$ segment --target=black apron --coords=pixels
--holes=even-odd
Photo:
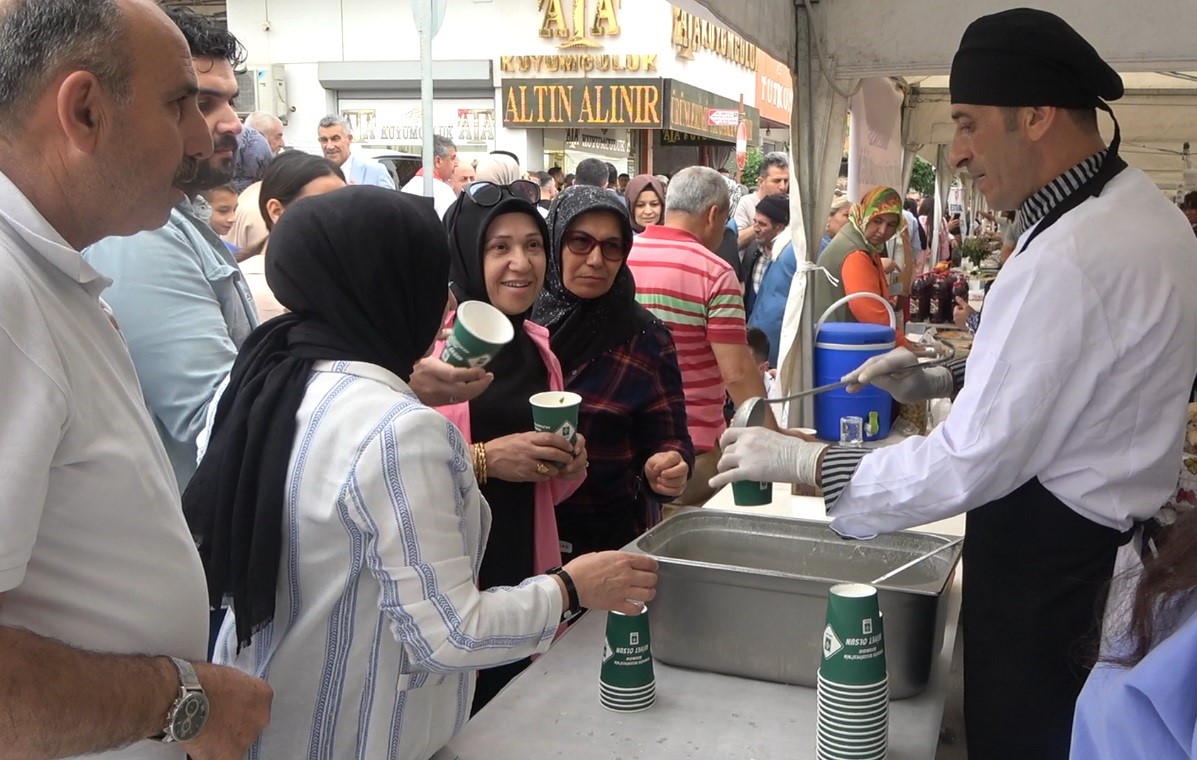
[[[1132,536],[1097,524],[1076,513],[1045,488],[1036,477],[1002,498],[967,512],[963,560],[964,708],[969,760],[1067,760],[1075,703],[1097,653],[1102,611],[1118,547]],[[1097,197],[1110,179],[1125,168],[1115,141],[1096,175],[1056,206],[1041,222],[1019,250],[1020,255],[1039,233],[1089,197]]]

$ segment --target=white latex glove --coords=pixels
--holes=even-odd
[[[736,481],[784,482],[814,485],[817,478],[819,458],[828,445],[824,443],[810,442],[798,437],[775,432],[762,427],[728,428],[721,438],[722,455],[718,464],[718,474],[709,480],[709,486],[716,489]]]
[[[852,380],[854,384],[847,387],[848,392],[858,392],[864,385],[871,384],[887,392],[900,403],[909,403],[951,396],[954,385],[951,371],[944,367],[903,369],[917,364],[918,358],[905,347],[894,349],[885,354],[872,357],[855,370],[842,377],[843,381]]]

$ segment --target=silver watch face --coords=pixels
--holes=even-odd
[[[174,741],[181,742],[186,742],[195,738],[203,727],[209,715],[209,703],[205,695],[199,692],[191,692],[181,699],[171,716],[171,731]]]

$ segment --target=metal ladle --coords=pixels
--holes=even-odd
[[[763,425],[765,404],[778,404],[843,388],[855,382],[851,380],[824,385],[779,398],[751,397],[738,406],[730,423],[730,427],[749,427]],[[888,374],[893,375],[917,368],[930,368],[944,365],[955,356],[955,348],[945,344],[946,354],[928,362],[922,362],[895,370]]]
[[[897,568],[886,573],[871,581],[869,585],[875,585],[889,579],[905,570],[906,570],[947,549],[955,546],[964,541],[964,537],[960,537],[941,545],[921,555]]]

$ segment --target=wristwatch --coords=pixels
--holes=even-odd
[[[562,581],[566,589],[569,604],[568,609],[563,611],[562,618],[562,622],[567,622],[579,614],[582,610],[577,589],[571,576],[562,567],[558,566],[548,570],[545,574],[558,576]]]
[[[166,725],[162,733],[150,738],[165,743],[182,743],[195,739],[203,728],[210,713],[210,705],[192,664],[184,660],[173,657],[168,657],[179,674],[180,688],[179,697],[175,700],[168,713]]]

